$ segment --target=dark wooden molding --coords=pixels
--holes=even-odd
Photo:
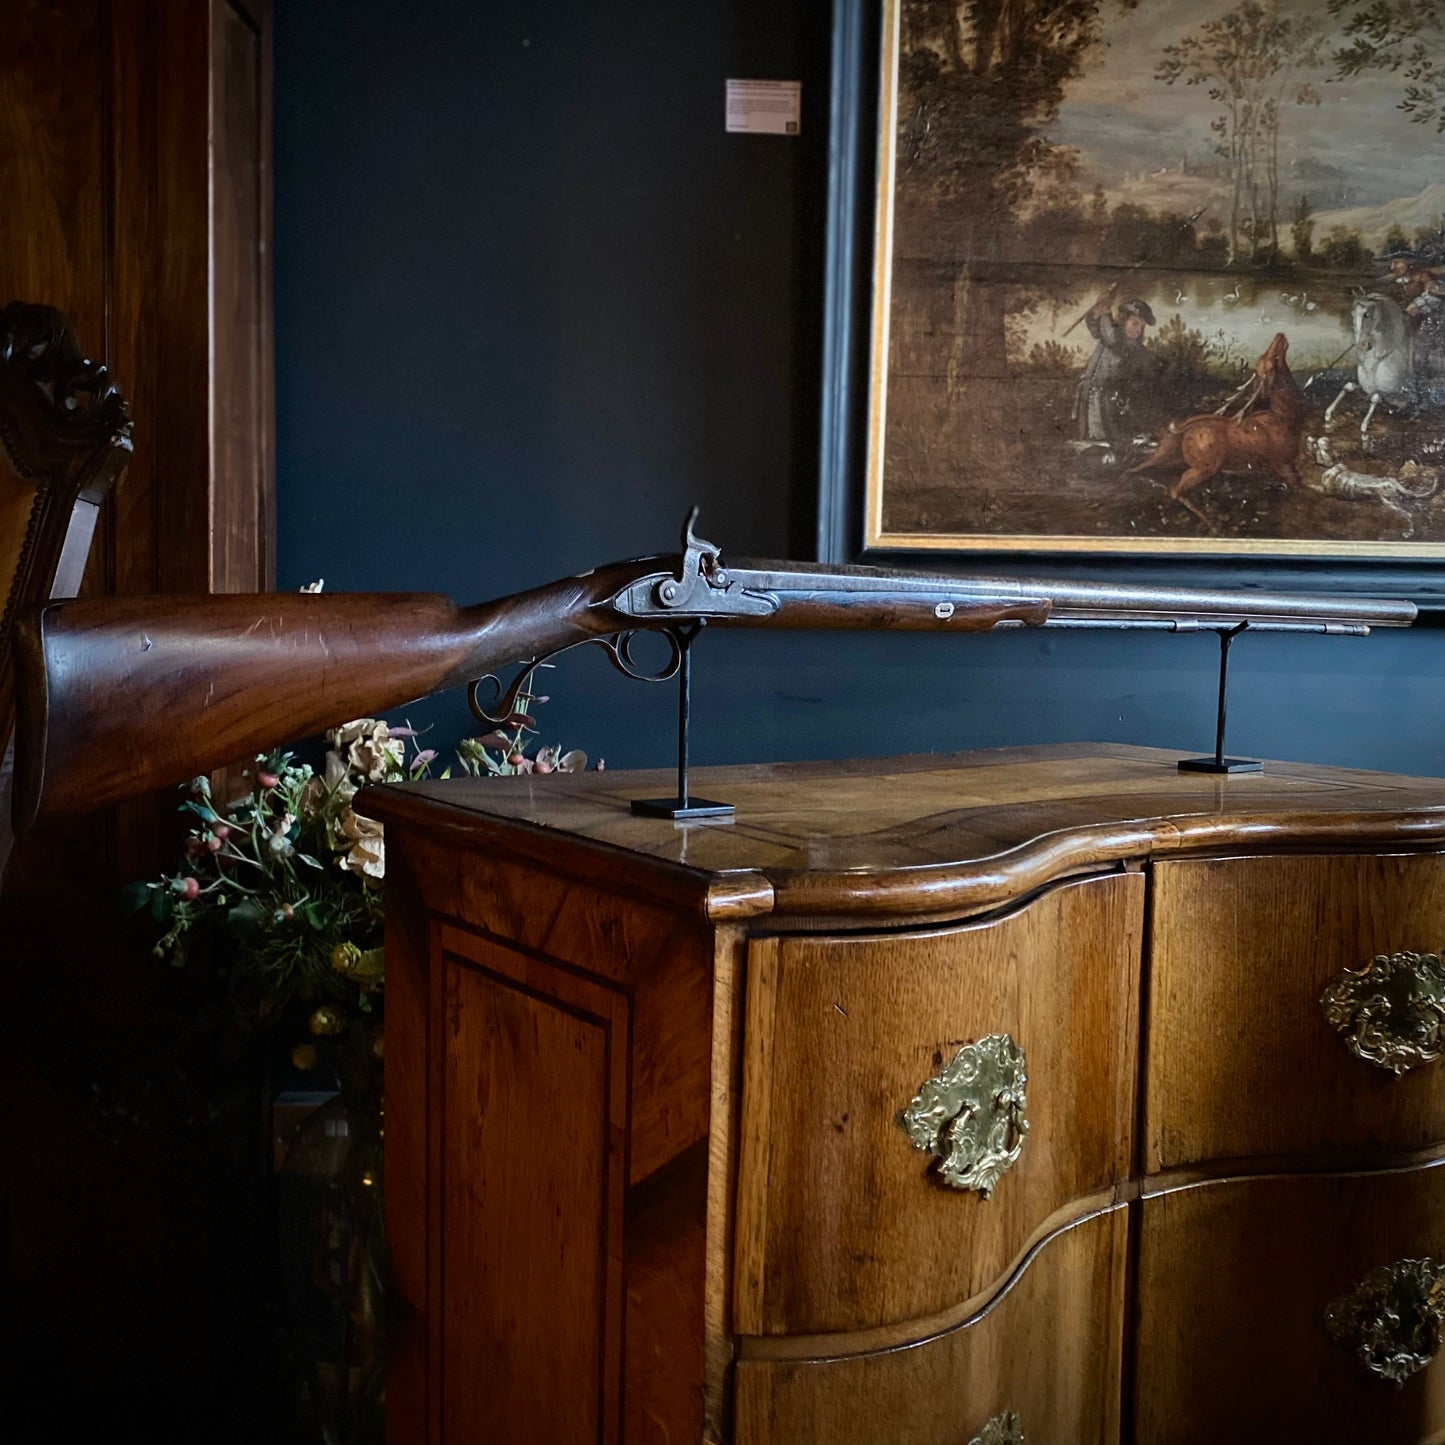
[[[26,604],[74,595],[79,589],[101,500],[123,470],[132,452],[130,408],[104,366],[86,356],[66,316],[52,306],[14,301],[0,311],[0,464],[12,474],[13,498],[0,513],[0,573],[5,590],[4,610],[0,617],[0,750],[7,758],[0,775],[0,874],[10,846],[10,750],[14,729],[14,637],[16,612]]]

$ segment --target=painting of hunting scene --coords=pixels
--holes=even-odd
[[[1445,556],[1445,0],[889,0],[881,201],[867,540],[875,546],[1332,555]]]

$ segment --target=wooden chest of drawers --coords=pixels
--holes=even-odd
[[[388,829],[387,1198],[393,1274],[388,1423],[395,1444],[729,1441],[735,1445],[1204,1444],[1412,1445],[1445,1440],[1445,1062],[1445,965],[1445,782],[1290,765],[1227,780],[1176,773],[1172,753],[1084,745],[872,762],[706,770],[699,790],[736,803],[736,821],[682,826],[631,817],[629,799],[666,791],[660,774],[615,774],[427,784],[365,795]]]

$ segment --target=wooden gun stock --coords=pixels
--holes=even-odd
[[[17,706],[14,820],[18,832],[44,817],[93,809],[187,777],[285,740],[303,738],[359,715],[374,714],[485,675],[492,669],[615,630],[607,615],[591,607],[656,565],[655,561],[621,564],[491,603],[464,608],[437,594],[257,594],[95,599],[52,604],[21,618],[16,631]]]

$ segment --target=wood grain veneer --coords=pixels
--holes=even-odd
[[[744,1358],[737,1367],[736,1445],[834,1445],[844,1442],[874,1445],[966,1445],[991,1417],[1009,1410],[1019,1413],[1027,1440],[1049,1445],[1114,1445],[1120,1438],[1118,1381],[1124,1337],[1127,1213],[1122,1207],[1091,1218],[1054,1239],[986,1313],[956,1330],[910,1347],[850,1358],[804,1362],[756,1362]]]
[[[1445,1434],[1445,1356],[1399,1387],[1372,1376],[1327,1338],[1322,1317],[1331,1300],[1352,1290],[1369,1271],[1402,1258],[1445,1257],[1445,1167],[1439,1164],[1398,1173],[1240,1180],[1202,1185],[1143,1200],[1139,1276],[1137,1445],[1216,1445],[1225,1440],[1257,1440],[1283,1445],[1422,1445]]]
[[[1125,861],[1221,851],[1418,848],[1445,846],[1445,780],[1272,762],[1262,774],[1220,778],[1176,772],[1178,752],[1107,744],[1077,744],[875,760],[694,769],[693,788],[738,806],[733,823],[681,828],[630,814],[631,799],[665,793],[675,780],[663,771],[435,782],[371,791],[362,803],[376,817],[398,822],[421,817],[432,835],[463,847],[497,846],[568,876],[650,859],[657,867],[638,870],[638,885],[689,890],[709,915],[721,895],[731,918],[771,913],[789,926],[825,927],[871,914],[897,921],[964,915],[996,907],[1072,872],[1109,869]]]
[[[1038,1226],[1071,1202],[1111,1186],[1130,1169],[1130,1139],[1118,1122],[1132,1116],[1138,1019],[1128,1002],[1136,998],[1145,890],[1141,875],[1115,875],[1062,885],[1001,919],[939,931],[759,940],[749,956],[734,1320],[743,1334],[805,1333],[865,1328],[933,1313],[1000,1283]],[[1027,1055],[1029,1128],[1018,1162],[1002,1177],[991,1199],[945,1187],[897,1123],[898,1114],[966,1041],[1006,1032]]]
[[[1294,1154],[1410,1150],[1445,1138],[1445,1096],[1438,1067],[1421,1067],[1399,1078],[1353,1055],[1322,1014],[1320,995],[1343,968],[1356,969],[1378,954],[1407,949],[1425,953],[1445,948],[1445,856],[1334,855],[1173,861],[1155,865],[1152,896],[1150,1026],[1146,1130],[1147,1167],[1151,1172],[1203,1160]]]
[[[452,928],[442,935],[445,1000],[441,1153],[440,1384],[443,1379],[442,1438],[529,1445],[537,1439],[618,1441],[620,1437],[623,1216],[627,1091],[626,1000],[617,993]],[[542,1379],[566,1386],[539,1392]]]
[[[1445,1423],[1385,1390],[1381,1434],[1367,1434],[1349,1359],[1321,1345],[1319,1298],[1403,1252],[1439,1253],[1445,1128],[1437,1062],[1398,1082],[1350,1057],[1318,1011],[1327,977],[1383,948],[1441,946],[1445,781],[1283,765],[1259,778],[1179,778],[1172,753],[1119,747],[1062,747],[865,763],[702,770],[696,785],[739,805],[736,823],[687,826],[630,817],[628,799],[660,790],[661,774],[554,777],[370,790],[360,801],[389,825],[388,1202],[397,1301],[388,1416],[393,1445],[460,1445],[475,1438],[801,1445],[967,1443],[993,1414],[1019,1410],[1029,1440],[1064,1445],[1271,1439],[1427,1445]],[[1007,1031],[1027,1054],[1030,1134],[990,1200],[937,1185],[895,1116],[960,1044]]]

